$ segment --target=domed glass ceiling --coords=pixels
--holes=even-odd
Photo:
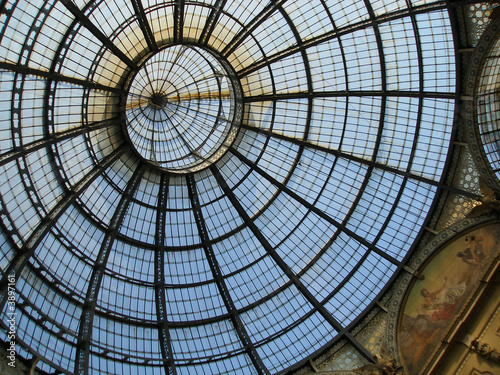
[[[0,164],[2,325],[7,329],[9,276],[15,279],[17,354],[25,358],[39,357],[42,371],[85,374],[272,374],[288,372],[342,338],[369,360],[370,356],[350,330],[369,311],[407,260],[443,187],[457,100],[452,12],[445,1],[239,1],[156,1],[152,0],[104,1],[13,1],[2,1],[0,40]]]

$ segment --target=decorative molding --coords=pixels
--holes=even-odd
[[[489,361],[496,363],[500,363],[500,353],[497,349],[492,347],[487,343],[482,343],[477,340],[479,339],[476,339],[472,341],[470,348],[472,350],[479,354],[481,356],[485,358]]]
[[[471,154],[478,170],[487,185],[494,189],[498,193],[500,193],[500,181],[496,176],[492,169],[483,147],[477,121],[477,90],[484,64],[492,47],[500,36],[500,19],[494,19],[488,26],[482,35],[471,57],[463,86],[463,95],[473,97],[473,101],[461,101],[461,106],[462,124],[466,130],[467,143]]]
[[[315,360],[311,360],[313,366],[318,367],[325,363],[337,352],[344,346],[346,345],[347,341],[342,339],[338,342],[331,348],[327,352],[322,354],[317,358]],[[310,365],[307,365],[294,372],[293,371],[293,375],[306,375],[314,373],[314,372]]]

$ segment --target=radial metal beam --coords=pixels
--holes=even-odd
[[[227,57],[236,50],[241,43],[260,25],[274,13],[283,4],[288,0],[274,0],[269,4],[253,19],[245,26],[243,30],[238,33],[226,46],[221,52],[221,56]]]
[[[217,182],[233,206],[247,226],[263,247],[268,255],[270,256],[283,272],[293,283],[304,296],[313,306],[321,308],[323,317],[339,332],[343,330],[343,326],[328,312],[326,310],[303,284],[286,263],[278,254],[255,223],[251,218],[234,193],[229,187],[227,183],[217,167],[213,165],[209,168],[217,181]]]
[[[266,66],[290,56],[300,51],[340,37],[344,35],[351,34],[359,30],[368,28],[373,26],[373,19],[367,19],[354,24],[335,29],[320,35],[304,40],[302,44],[295,44],[285,49],[270,55],[249,65],[237,72],[237,75],[241,78]],[[379,16],[376,19],[378,23],[386,23],[395,20],[408,17],[411,14],[427,13],[433,10],[437,10],[448,9],[448,4],[441,2],[431,4],[427,4],[420,6],[412,7],[410,11],[406,9]],[[245,37],[249,35],[253,30],[246,32]],[[225,56],[230,55],[228,52]]]
[[[121,94],[124,91],[120,88],[108,86],[96,83],[90,81],[67,76],[61,75],[61,74],[48,71],[39,70],[37,69],[28,67],[24,65],[14,64],[8,62],[0,61],[0,70],[6,70],[26,76],[29,75],[40,77],[49,80],[57,82],[63,82],[87,88]]]
[[[193,175],[187,175],[186,179],[188,187],[189,195],[196,223],[205,254],[207,259],[215,282],[218,288],[221,297],[230,315],[232,323],[245,350],[249,356],[259,375],[260,374],[270,374],[265,366],[248,334],[234,303],[226,284],[221,270],[212,247],[209,243],[209,237],[198,196],[196,185]]]
[[[134,10],[140,26],[142,32],[145,38],[149,48],[151,52],[155,52],[159,49],[150,25],[145,13],[143,5],[141,0],[131,0]]]
[[[88,287],[84,305],[82,311],[79,327],[78,341],[76,347],[75,369],[74,373],[80,375],[87,375],[89,372],[89,361],[92,331],[93,322],[99,293],[110,252],[126,213],[131,200],[143,176],[145,169],[141,162],[139,163],[135,170],[124,191],[109,224],[107,232],[102,242],[101,247],[97,256]]]
[[[399,267],[402,264],[396,259],[374,245],[361,236],[349,229],[343,224],[339,222],[317,207],[312,204],[287,186],[277,180],[270,175],[257,165],[253,163],[231,146],[230,151],[239,159],[251,169],[259,174],[282,191],[287,194],[311,211],[332,225],[336,227],[357,241],[361,244],[390,262]]]
[[[174,43],[182,43],[183,41],[184,18],[185,6],[185,1],[183,0],[177,0],[175,1],[174,10]]]
[[[401,170],[394,167],[371,160],[366,159],[350,154],[348,154],[336,149],[332,149],[314,143],[301,140],[296,138],[273,132],[269,130],[255,127],[247,124],[241,124],[240,127],[246,129],[271,137],[289,142],[302,147],[323,152],[341,158],[359,163],[367,166],[386,171],[407,178],[433,186],[439,187],[445,190],[468,197],[475,199],[477,199],[479,195],[442,184],[439,182],[410,172],[406,170]]]
[[[170,334],[170,328],[168,320],[167,311],[165,280],[164,268],[165,264],[164,254],[165,250],[164,244],[166,233],[165,235],[168,190],[169,184],[169,176],[164,173],[161,177],[158,199],[156,229],[155,240],[156,244],[155,255],[155,296],[159,335],[161,352],[163,360],[163,366],[166,374],[172,375],[176,375],[177,373],[173,352]]]
[[[73,138],[80,135],[87,134],[93,131],[113,126],[119,124],[119,118],[114,118],[101,121],[90,124],[84,125],[61,132],[60,133],[52,134],[39,140],[31,142],[18,149],[13,149],[13,150],[0,155],[0,166],[4,165],[21,157],[24,157],[29,154],[62,141]]]
[[[241,204],[235,194],[229,187],[217,167],[213,164],[210,169],[215,178],[229,200],[240,216],[260,243],[266,252],[274,261],[285,275],[287,276],[306,299],[322,316],[339,334],[344,334],[351,344],[369,360],[373,361],[372,355],[356,340],[346,330],[314,295],[309,290],[300,280],[275,250]]]
[[[333,98],[366,97],[397,98],[401,97],[406,98],[418,98],[422,97],[434,99],[456,99],[456,93],[446,92],[416,91],[409,91],[363,90],[336,90],[334,91],[317,91],[313,92],[301,91],[276,94],[267,94],[251,96],[244,98],[245,103],[272,101],[277,100],[288,100],[314,98]]]
[[[72,0],[59,0],[67,9],[79,22],[82,25],[86,28],[105,46],[112,52],[132,70],[136,70],[138,68],[136,64],[102,32],[100,28],[93,23],[78,7],[78,6],[74,4]]]
[[[20,0],[11,0],[13,1],[5,0],[1,0],[0,3],[0,12],[4,15],[6,20],[4,21],[0,24],[0,40],[2,40],[5,34],[6,28],[7,30],[8,21],[11,19],[12,15],[16,8]]]
[[[15,276],[17,280],[22,271],[43,239],[49,232],[61,216],[92,183],[129,148],[122,145],[105,158],[102,163],[96,166],[77,183],[72,190],[67,193],[52,209],[41,221],[15,256],[5,271],[5,276]],[[0,311],[3,310],[7,297],[7,279],[4,277],[0,282]]]
[[[228,0],[217,0],[215,4],[214,4],[205,24],[204,28],[199,38],[199,43],[205,45],[208,43],[209,39],[212,34],[215,27],[222,11]]]

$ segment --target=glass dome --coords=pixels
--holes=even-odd
[[[11,1],[2,1],[0,40],[0,135],[0,193],[2,294],[0,301],[3,328],[9,316],[8,291],[14,279],[17,354],[27,359],[37,356],[40,371],[85,374],[278,374],[288,372],[343,339],[370,360],[370,353],[353,337],[352,328],[370,311],[405,264],[424,229],[445,180],[457,100],[454,22],[447,1],[324,0],[302,1],[183,0]]]

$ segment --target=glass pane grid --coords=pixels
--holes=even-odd
[[[363,345],[345,333],[346,327],[367,313],[418,239],[445,177],[455,112],[456,68],[454,20],[444,1],[403,1],[374,0],[369,2],[322,0],[299,2],[240,1],[162,2],[153,0],[39,3],[19,0],[5,5],[0,32],[0,184],[1,254],[0,269],[7,274],[23,254],[28,254],[27,266],[18,271],[20,345],[18,354],[26,359],[39,356],[38,370],[86,374],[170,373],[241,374],[285,373],[296,369],[297,364],[343,339],[353,348]],[[490,80],[481,82],[480,107],[486,153],[493,156],[496,131]],[[498,75],[494,58],[487,65],[488,76]]]

